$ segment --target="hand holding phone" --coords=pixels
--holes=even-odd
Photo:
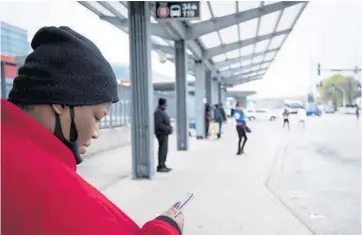
[[[182,198],[182,199],[175,202],[173,206],[178,211],[176,215],[176,218],[178,214],[183,211],[184,208],[191,202],[194,197],[194,194],[189,192]]]

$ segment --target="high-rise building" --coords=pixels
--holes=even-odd
[[[0,22],[1,49],[0,53],[1,55],[12,56],[12,57],[28,55],[29,53],[29,48],[30,50],[28,39],[27,30],[18,27],[1,21]]]

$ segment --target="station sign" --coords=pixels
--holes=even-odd
[[[175,2],[171,1],[173,2],[156,2],[156,10],[155,15],[156,20],[165,19],[186,20],[196,20],[200,19],[200,1]]]

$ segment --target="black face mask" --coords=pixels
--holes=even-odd
[[[166,110],[167,108],[167,104],[162,105],[158,106],[161,108],[159,109]]]
[[[79,153],[78,148],[78,133],[75,125],[74,118],[74,107],[70,105],[70,110],[71,122],[69,138],[71,140],[68,140],[64,137],[61,125],[60,118],[59,114],[55,113],[55,126],[54,135],[62,141],[62,143],[66,145],[72,152],[75,158],[76,162],[77,165],[81,163],[83,160]]]

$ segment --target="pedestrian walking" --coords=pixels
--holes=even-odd
[[[358,121],[359,119],[360,114],[359,107],[358,105],[354,106],[356,107],[356,117]]]
[[[238,102],[236,105],[236,108],[235,108],[233,113],[236,126],[236,128],[238,136],[237,155],[244,154],[244,151],[245,145],[248,139],[247,136],[246,132],[248,128],[247,128],[246,124],[245,117],[242,107],[241,103]]]
[[[224,120],[224,118],[221,110],[218,104],[215,105],[214,114],[214,119],[216,124],[218,128],[217,129],[217,137],[218,139],[221,138],[222,124]]]
[[[286,125],[288,126],[288,130],[290,130],[290,126],[289,117],[290,114],[288,110],[286,108],[283,113],[283,128],[284,130]]]

